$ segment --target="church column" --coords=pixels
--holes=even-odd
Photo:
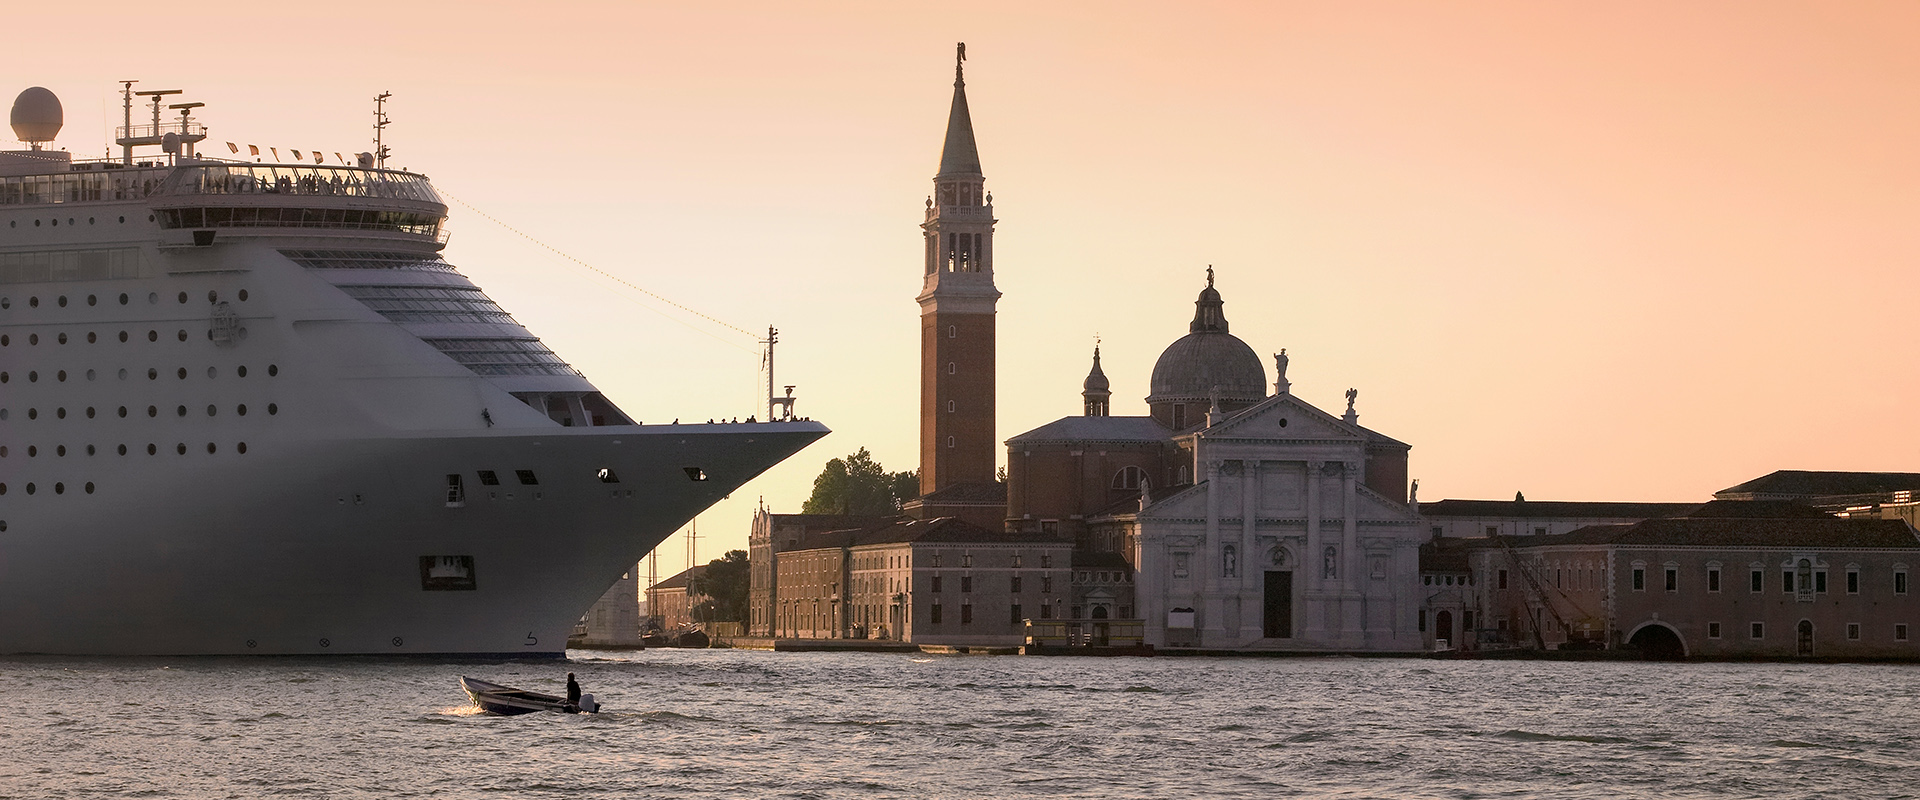
[[[1357,526],[1358,499],[1357,488],[1358,462],[1343,462],[1343,484],[1342,488],[1344,515],[1342,536],[1341,575],[1342,638],[1357,638],[1363,635],[1362,591],[1368,578],[1364,566],[1364,561],[1358,547]]]
[[[1223,486],[1221,479],[1223,463],[1216,459],[1208,459],[1206,463],[1207,499],[1205,536],[1195,555],[1194,569],[1200,570],[1203,576],[1201,596],[1204,632],[1201,646],[1224,646],[1225,623],[1221,592],[1220,562],[1222,536],[1220,526]]]
[[[1241,642],[1257,641],[1262,636],[1263,606],[1262,580],[1265,561],[1255,553],[1258,543],[1257,526],[1260,490],[1260,461],[1251,459],[1243,462],[1242,499],[1242,527],[1237,548],[1236,567],[1238,573],[1236,582],[1240,608],[1239,633]]]
[[[1325,462],[1310,459],[1306,464],[1306,523],[1307,531],[1305,551],[1300,559],[1301,565],[1295,574],[1301,578],[1302,608],[1297,617],[1304,621],[1304,639],[1313,642],[1321,641],[1325,635],[1325,608],[1321,599],[1324,593],[1322,559],[1323,544],[1321,535],[1320,474]]]

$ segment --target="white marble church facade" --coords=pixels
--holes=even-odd
[[[1198,479],[1193,485],[1152,494],[1138,511],[1113,515],[1101,523],[1122,526],[1137,568],[1136,591],[1147,642],[1161,648],[1322,652],[1420,652],[1419,551],[1425,533],[1404,486],[1407,446],[1359,426],[1351,408],[1345,418],[1333,417],[1284,391],[1231,415],[1211,414],[1207,425],[1173,438],[1192,457]]]

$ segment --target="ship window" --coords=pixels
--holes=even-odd
[[[217,291],[209,290],[208,295],[209,304],[218,302],[218,296]]]
[[[207,416],[212,417],[216,415],[217,409],[216,405],[210,404],[207,407]]]
[[[89,344],[97,343],[97,333],[89,331],[87,340]]]
[[[177,369],[177,379],[181,380],[185,380],[187,376],[187,370],[183,367]]]
[[[247,377],[247,369],[244,365],[236,367],[236,373],[238,377],[243,378]]]
[[[7,383],[10,379],[8,373],[4,372],[0,372],[0,384]]]
[[[126,343],[129,338],[128,332],[123,330],[119,334],[118,338],[121,343]]]
[[[447,483],[447,491],[446,506],[455,507],[463,506],[465,497],[462,476],[458,473],[451,473],[446,475]]]
[[[88,306],[97,306],[97,295],[88,295]]]
[[[29,303],[30,308],[38,308],[39,302],[37,296],[30,296]]]
[[[150,305],[158,303],[159,299],[157,293],[150,292],[148,297],[148,301]]]
[[[118,455],[125,456],[127,452],[126,444],[120,444],[117,448]]]
[[[534,470],[515,470],[520,485],[538,485],[538,480]]]
[[[268,413],[271,415],[277,415],[277,404],[270,403],[268,407]]]
[[[245,442],[238,442],[236,448],[237,452],[240,454],[245,454],[247,451],[247,446]]]
[[[477,474],[482,484],[488,486],[495,486],[499,485],[499,481],[495,472],[490,470],[479,470]]]
[[[216,453],[216,444],[211,442],[207,444],[207,452],[211,455]]]
[[[178,455],[185,455],[187,449],[185,443],[177,443],[176,447],[176,451]]]
[[[246,411],[246,404],[240,404],[236,406],[236,414],[240,416],[245,416],[247,412]]]
[[[238,299],[242,302],[248,301],[248,291],[242,288],[237,294]]]
[[[127,305],[129,302],[129,296],[125,293],[121,293],[118,297],[118,301],[120,305]]]
[[[186,292],[183,291],[178,294],[177,299],[179,304],[185,304],[188,300],[188,296]]]
[[[95,492],[95,485],[91,482],[86,483],[84,488],[86,493],[91,494]]]
[[[156,330],[150,330],[149,333],[149,338],[148,336],[150,342],[157,342],[158,335]]]
[[[157,418],[157,407],[150,405],[147,411],[150,418]]]
[[[96,447],[90,443],[87,447],[87,453],[90,457],[96,454]]]
[[[278,372],[277,365],[270,364],[268,370],[268,374],[270,377],[277,376]]]
[[[597,477],[601,482],[611,484],[620,482],[617,476],[611,468],[600,468],[597,473]]]
[[[422,587],[425,591],[470,591],[476,589],[474,558],[469,555],[420,556],[418,561]]]
[[[37,345],[39,338],[37,334],[30,334],[29,339],[29,345]]]
[[[56,482],[54,489],[56,494],[64,494],[64,482]]]
[[[67,297],[63,295],[57,297],[57,305],[62,308],[66,307],[68,303]]]
[[[56,372],[56,378],[58,382],[65,382],[66,378],[66,372],[63,370],[61,370]]]
[[[150,442],[147,446],[147,454],[150,456],[157,455],[157,446]]]
[[[186,406],[180,404],[177,408],[177,416],[182,417],[186,416],[187,410]]]
[[[57,337],[57,343],[62,345],[66,344],[68,338],[65,333],[60,333]]]
[[[122,406],[118,408],[117,413],[119,417],[124,418],[128,415],[128,410],[126,406]]]
[[[89,419],[95,418],[96,414],[96,409],[93,407],[88,407],[86,410],[86,414]]]
[[[188,337],[187,331],[183,329],[178,331],[177,337],[179,341],[183,342],[187,341]]]
[[[148,370],[147,377],[151,380],[157,380],[158,372],[157,374],[157,369],[151,368]]]
[[[217,377],[217,368],[210,366],[207,369],[207,376],[209,379],[213,379]]]

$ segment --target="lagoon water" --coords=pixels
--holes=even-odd
[[[912,797],[1555,797],[1916,797],[1920,787],[1920,665],[1864,665],[1464,662],[1393,659],[1048,658],[696,650],[574,651],[568,663],[214,658],[89,659],[44,657],[0,659],[0,798],[502,797],[847,798]],[[604,714],[478,716],[456,685],[461,673],[558,694],[570,669],[602,703]]]

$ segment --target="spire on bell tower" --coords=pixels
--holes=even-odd
[[[1103,417],[1109,415],[1110,385],[1101,368],[1099,344],[1096,340],[1091,371],[1083,383],[1083,395],[1084,415],[1091,417]]]
[[[953,485],[994,482],[999,442],[995,434],[995,312],[1000,294],[994,284],[993,213],[990,196],[986,191],[964,85],[965,44],[957,45],[954,91],[934,189],[922,225],[925,250],[922,291],[917,298],[922,310],[921,494],[926,495]]]

